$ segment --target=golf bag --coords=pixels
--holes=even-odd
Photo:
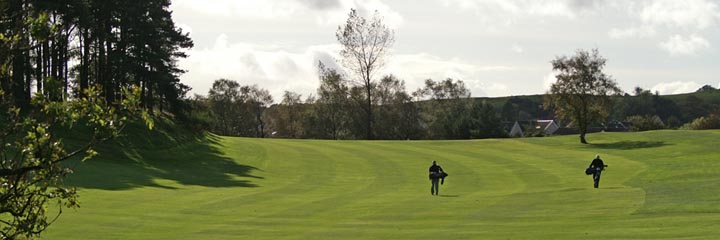
[[[432,172],[429,174],[429,178],[432,179],[444,179],[444,178],[449,175],[447,173],[443,171],[444,172]]]
[[[585,172],[586,175],[591,175],[595,173],[597,171],[593,168],[590,168],[590,167],[586,169]]]

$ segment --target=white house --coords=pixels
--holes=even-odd
[[[537,126],[540,126],[543,130],[545,135],[547,136],[552,135],[560,128],[558,124],[553,120],[537,120]]]
[[[518,121],[515,121],[509,133],[509,136],[512,137],[523,137],[524,135],[524,134],[523,130]]]
[[[552,135],[560,128],[558,124],[553,120],[535,120],[533,121],[516,121],[510,131],[508,136],[514,137],[537,136],[541,134],[543,136],[548,136]]]

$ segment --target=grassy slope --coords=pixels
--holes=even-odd
[[[592,145],[580,145],[576,136],[522,139],[463,141],[336,141],[251,139],[210,136],[173,147],[167,146],[141,147],[137,150],[109,149],[103,157],[79,165],[71,183],[81,186],[81,209],[68,211],[43,235],[47,239],[386,239],[489,239],[601,239],[636,238],[652,239],[715,238],[720,232],[720,179],[717,175],[720,170],[720,131],[656,131],[640,133],[602,133],[588,135]],[[430,196],[426,170],[434,158],[450,173],[439,197]],[[584,175],[583,170],[597,152],[610,167],[603,175],[600,189],[593,189],[591,177]]]

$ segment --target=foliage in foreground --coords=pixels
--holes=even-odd
[[[0,125],[0,235],[1,239],[13,239],[21,236],[29,238],[40,234],[61,215],[63,208],[75,208],[79,207],[76,189],[65,185],[62,180],[73,172],[60,163],[77,155],[84,161],[96,155],[93,147],[106,140],[118,135],[128,120],[140,113],[148,127],[152,127],[152,122],[147,113],[140,109],[140,88],[125,91],[125,99],[112,105],[106,102],[97,87],[90,87],[85,91],[86,97],[70,101],[62,102],[53,101],[41,95],[33,97],[30,108],[20,108],[3,101]],[[66,146],[59,135],[66,129],[73,131],[74,138],[86,131],[87,136],[79,136],[86,141],[80,146]],[[57,205],[58,213],[50,213],[47,208],[53,204]],[[4,95],[0,90],[0,98]]]

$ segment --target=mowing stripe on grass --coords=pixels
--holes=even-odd
[[[583,239],[631,238],[652,239],[711,239],[720,234],[720,177],[719,131],[655,131],[639,133],[600,133],[588,135],[589,145],[577,144],[577,136],[517,139],[459,141],[340,141],[231,138],[208,135],[207,139],[163,149],[107,149],[112,153],[79,165],[69,182],[80,187],[82,209],[65,212],[43,237],[49,239],[400,239]],[[440,188],[441,196],[431,196],[427,170],[432,160],[436,160],[451,174]],[[582,172],[598,152],[610,167],[603,175],[599,189],[593,189],[591,177]]]

